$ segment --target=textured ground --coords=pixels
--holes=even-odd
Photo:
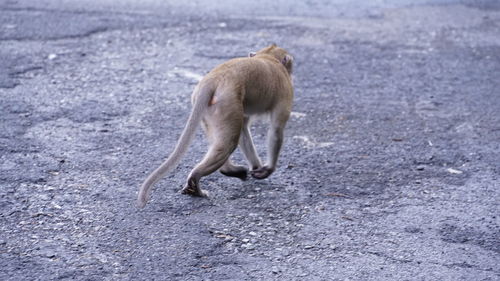
[[[458,280],[500,280],[500,5],[493,1],[387,1],[367,4],[362,1],[278,1],[266,6],[265,2],[223,1],[217,4],[202,0],[180,4],[173,1],[81,1],[0,1],[0,280]],[[243,182],[216,174],[203,179],[202,186],[212,194],[209,199],[192,198],[178,193],[191,167],[201,158],[206,148],[200,132],[182,164],[156,186],[150,203],[142,211],[134,207],[136,192],[142,180],[169,154],[190,112],[189,97],[198,77],[223,61],[261,48],[272,42],[288,49],[296,58],[294,113],[288,125],[279,170],[268,180]],[[263,155],[266,126],[257,123],[253,129],[259,150]],[[239,151],[234,159],[242,162]]]

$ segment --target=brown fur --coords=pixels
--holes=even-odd
[[[167,160],[146,179],[140,189],[138,199],[138,206],[142,207],[146,204],[152,186],[168,172],[176,166],[187,149],[195,133],[198,124],[202,123],[205,132],[210,146],[207,153],[201,162],[197,164],[188,177],[186,186],[182,189],[182,193],[198,196],[206,196],[205,192],[198,186],[200,178],[208,175],[219,169],[225,175],[246,179],[248,171],[246,167],[233,165],[229,158],[232,152],[239,145],[249,163],[251,174],[254,178],[261,179],[268,177],[275,170],[283,139],[283,131],[290,114],[293,100],[293,88],[291,76],[293,68],[293,58],[283,49],[273,44],[255,53],[251,53],[248,58],[236,58],[228,61],[216,67],[205,76],[194,89],[192,97],[193,109],[185,128],[174,150]],[[270,125],[268,136],[268,152],[266,165],[262,165],[255,150],[249,130],[250,118],[256,115],[264,115],[269,117]]]

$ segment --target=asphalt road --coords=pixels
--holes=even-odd
[[[81,1],[53,0],[30,1],[0,0],[0,280],[500,280],[500,2],[492,0],[465,1],[272,1],[181,1]],[[134,204],[140,182],[170,153],[190,111],[189,96],[198,78],[222,61],[247,54],[275,42],[295,55],[295,103],[278,169],[269,179],[241,181],[216,173],[202,180],[202,186],[212,194],[208,200],[178,194],[191,167],[202,157],[206,147],[201,131],[182,164],[155,187],[150,203],[140,211]],[[253,129],[258,150],[263,157],[266,126],[257,122]],[[242,162],[241,153],[237,152],[234,160]]]

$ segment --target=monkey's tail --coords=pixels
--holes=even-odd
[[[215,91],[211,88],[203,87],[197,95],[190,115],[185,127],[179,139],[178,140],[174,150],[170,155],[167,160],[162,163],[159,167],[148,176],[141,186],[138,194],[137,205],[140,208],[144,207],[149,199],[152,186],[162,178],[166,173],[175,168],[182,157],[186,152],[192,140],[201,121],[202,117],[209,105]]]

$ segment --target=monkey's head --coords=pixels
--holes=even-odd
[[[291,55],[285,50],[279,47],[275,44],[273,44],[256,52],[250,52],[248,57],[252,57],[262,55],[269,55],[275,58],[283,64],[291,76],[293,69],[293,56]]]

